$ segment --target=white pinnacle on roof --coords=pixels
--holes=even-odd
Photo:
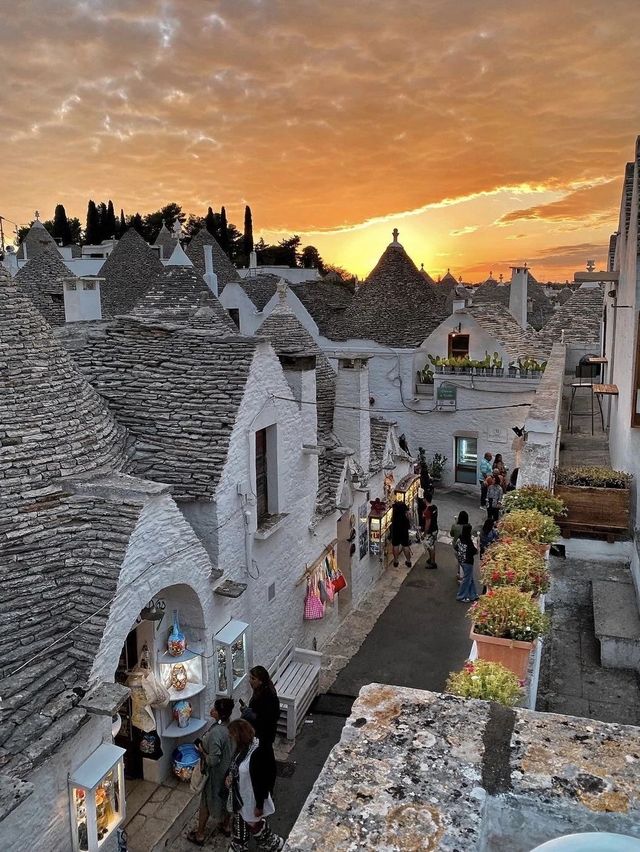
[[[169,259],[165,265],[168,266],[187,266],[192,267],[193,263],[183,250],[179,242],[178,242],[173,251]]]

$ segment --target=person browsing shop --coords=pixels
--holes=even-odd
[[[480,498],[480,505],[484,508],[486,505],[486,493],[487,491],[486,478],[492,474],[492,455],[490,452],[486,452],[479,465],[479,481],[481,493]]]

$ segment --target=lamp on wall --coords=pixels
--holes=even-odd
[[[461,333],[461,322],[460,322],[456,325],[458,326],[454,326],[452,334],[455,336],[457,333]]]
[[[141,611],[137,620],[138,622],[147,621],[157,622],[156,630],[158,630],[163,619],[166,606],[166,602],[162,599],[152,600]]]

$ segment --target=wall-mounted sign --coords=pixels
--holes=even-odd
[[[457,396],[457,387],[454,385],[447,382],[443,382],[437,387],[436,404],[437,410],[456,410]]]
[[[505,428],[495,427],[487,427],[487,438],[490,443],[507,443],[507,431]]]

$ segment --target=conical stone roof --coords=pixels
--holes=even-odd
[[[217,277],[218,283],[218,292],[221,293],[227,283],[241,281],[239,274],[217,241],[204,227],[194,236],[187,247],[186,254],[190,258],[199,274],[204,276],[205,272],[204,245],[212,245],[213,270]]]
[[[42,251],[44,247],[49,246],[55,247],[57,252],[57,245],[55,241],[40,221],[36,220],[27,233],[17,252],[17,256],[20,260],[25,258],[25,244],[26,246],[26,260],[37,257]]]
[[[395,241],[386,248],[376,266],[366,280],[357,290],[340,323],[340,339],[352,338],[372,340],[383,345],[410,348],[419,346],[446,316],[445,295],[438,287],[427,282],[408,255],[401,244]]]
[[[186,325],[190,327],[204,328],[224,336],[238,336],[238,328],[222,305],[193,266],[166,266],[162,275],[140,299],[131,313],[133,316]]]
[[[257,336],[266,337],[271,343],[277,353],[299,348],[316,355],[316,397],[318,428],[319,437],[324,441],[328,441],[333,426],[336,386],[336,375],[328,360],[313,338],[300,322],[293,311],[285,302],[281,301],[257,331]]]
[[[164,223],[163,223],[159,233],[154,243],[154,246],[161,246],[161,255],[162,259],[166,259],[170,258],[173,251],[178,243],[178,240],[173,236]]]
[[[63,283],[65,279],[77,279],[68,269],[55,245],[45,245],[40,252],[19,269],[15,277],[15,281],[20,291],[28,296],[50,325],[61,325],[65,323],[64,292]]]
[[[133,228],[129,228],[120,240],[101,268],[99,275],[105,279],[101,284],[102,312],[104,317],[111,317],[129,312],[140,298],[163,273],[164,268],[157,254]]]
[[[26,520],[34,518],[38,503],[46,504],[62,488],[54,483],[58,478],[101,470],[119,470],[124,466],[124,431],[117,426],[102,400],[83,377],[53,335],[49,326],[27,298],[21,295],[15,286],[3,276],[0,282],[0,357],[2,384],[0,396],[0,440],[2,463],[0,467],[0,533],[3,510],[17,507],[19,515],[11,518],[13,530],[20,524],[20,512],[26,512]]]

